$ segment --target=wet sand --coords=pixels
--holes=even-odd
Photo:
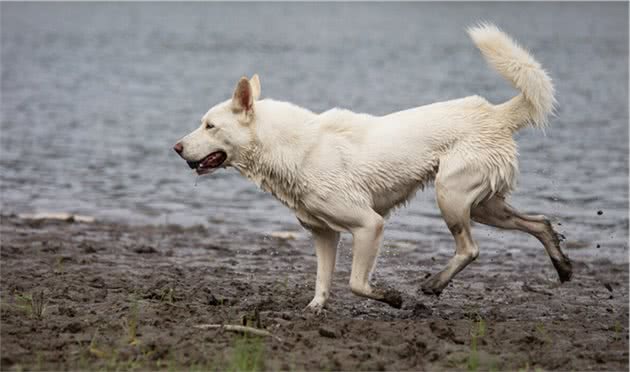
[[[1,370],[35,369],[197,369],[256,368],[268,370],[536,370],[628,370],[628,265],[602,260],[574,261],[574,280],[562,285],[542,247],[535,244],[516,253],[482,251],[479,259],[456,277],[439,298],[424,296],[418,287],[423,277],[443,267],[449,256],[437,255],[424,243],[388,242],[388,251],[397,251],[381,258],[374,279],[404,291],[402,310],[354,296],[349,291],[350,245],[346,236],[341,245],[332,296],[326,312],[317,316],[302,311],[314,292],[316,261],[306,233],[300,232],[296,240],[240,232],[224,227],[134,226],[111,223],[78,223],[22,220],[14,216],[1,217]],[[273,337],[253,338],[218,329],[196,329],[194,325],[205,324],[247,324],[270,331]],[[447,239],[437,244],[453,244]]]

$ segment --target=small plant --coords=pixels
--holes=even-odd
[[[245,336],[236,339],[232,352],[230,362],[227,370],[232,372],[249,371],[259,371],[263,369],[263,360],[264,344],[261,338],[257,337],[253,337],[245,335]]]
[[[160,302],[164,302],[170,305],[174,305],[174,292],[173,288],[168,287],[170,288],[163,288],[161,293]]]
[[[34,370],[41,371],[43,370],[42,365],[42,360],[43,358],[42,353],[43,352],[40,351],[36,352],[36,363],[34,369]]]
[[[470,333],[471,339],[470,354],[468,360],[467,367],[469,371],[477,371],[479,368],[478,341],[485,336],[486,326],[485,320],[478,315],[478,320],[474,323]]]
[[[241,323],[243,326],[247,326],[257,328],[263,328],[259,309],[257,306],[254,310],[254,314],[250,315],[246,314],[241,317]]]
[[[90,342],[90,344],[88,348],[88,352],[92,355],[97,357],[98,358],[105,358],[107,357],[107,353],[98,347],[96,341],[97,333],[95,333]]]
[[[613,338],[614,340],[618,340],[621,339],[621,333],[623,329],[623,328],[620,322],[617,320],[614,325],[613,328],[614,334]]]
[[[275,292],[280,292],[285,291],[285,293],[288,289],[288,283],[289,279],[288,275],[284,277],[283,281],[280,281],[280,279],[277,279],[274,283],[272,289]]]
[[[544,342],[544,343],[548,345],[552,343],[551,337],[549,335],[544,326],[544,324],[540,323],[539,322],[536,326],[536,331],[540,337]]]
[[[57,257],[53,268],[53,273],[57,275],[63,274],[64,272],[64,267],[63,262],[64,264],[64,258],[62,257]]]
[[[518,372],[528,372],[530,371],[530,367],[529,362],[526,362],[525,366],[522,368],[518,369]],[[532,371],[537,372],[543,372],[543,370],[539,367],[537,367]]]
[[[129,313],[126,318],[123,319],[123,326],[126,331],[126,342],[131,345],[136,345],[140,342],[137,338],[138,317],[139,309],[139,304],[137,299],[134,299],[131,304],[130,308]]]
[[[43,291],[40,291],[34,294],[16,294],[15,297],[16,306],[26,312],[29,317],[41,320],[45,313],[47,307],[48,301],[45,297]]]
[[[518,372],[529,372],[529,366],[530,368],[528,361],[524,367],[519,369]]]

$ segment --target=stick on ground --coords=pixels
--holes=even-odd
[[[246,326],[236,325],[209,324],[201,324],[193,326],[199,329],[223,329],[227,331],[243,333],[266,337],[273,337],[277,339],[277,337],[265,330]]]

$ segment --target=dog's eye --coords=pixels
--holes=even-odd
[[[205,125],[205,129],[209,129],[207,130],[214,128],[214,125],[208,122]]]

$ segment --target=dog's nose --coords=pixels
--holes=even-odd
[[[173,146],[174,151],[181,155],[181,152],[182,154],[184,148],[182,143],[181,142],[177,142],[179,143],[176,143],[174,147]]]

